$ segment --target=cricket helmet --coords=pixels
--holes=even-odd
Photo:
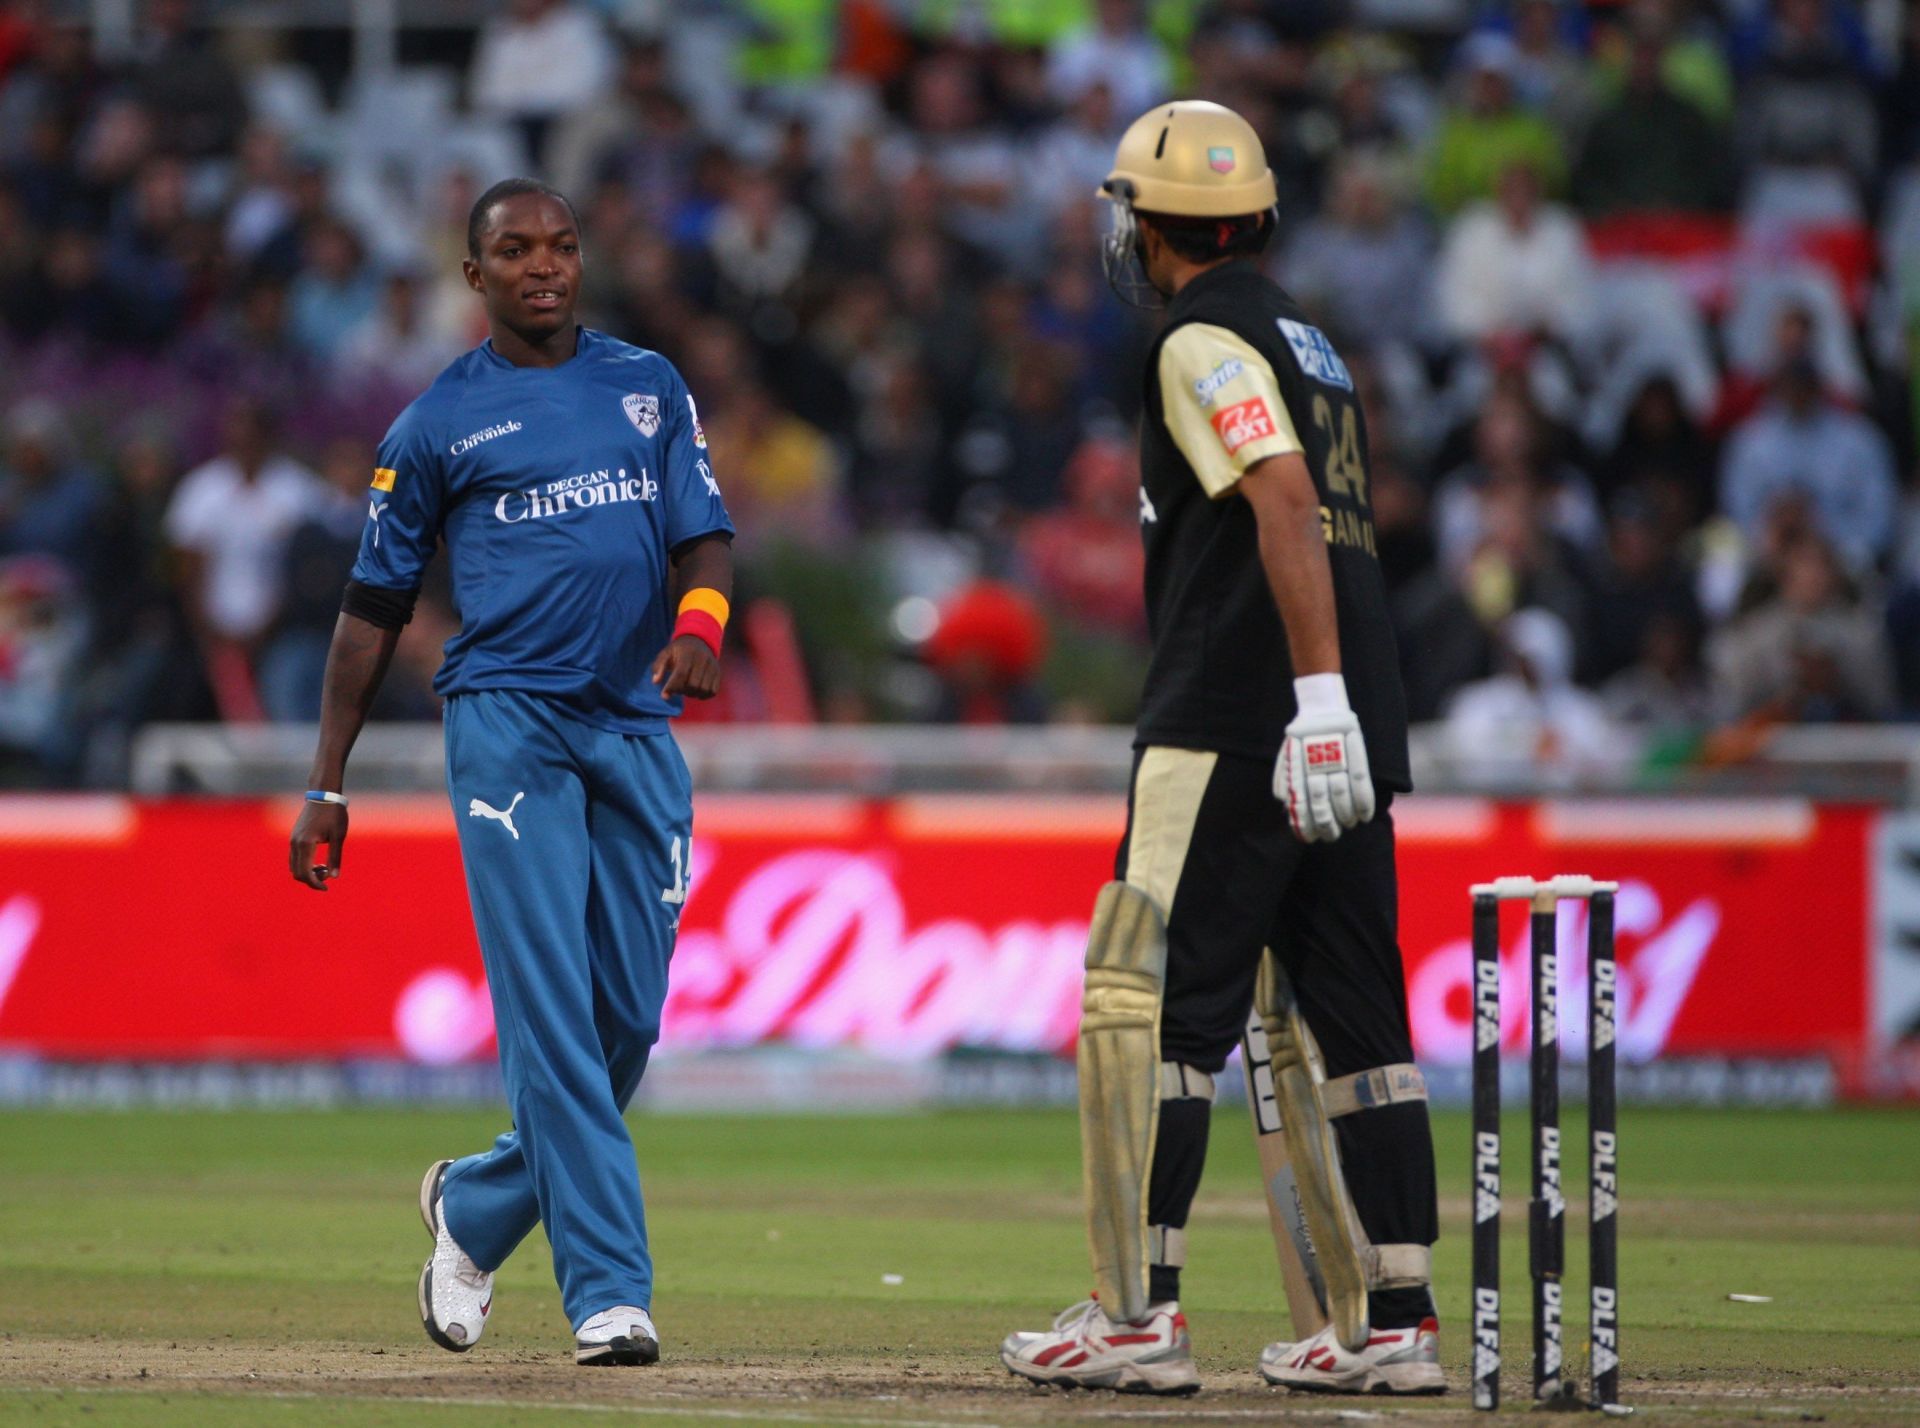
[[[1139,211],[1197,218],[1231,217],[1257,213],[1276,206],[1276,186],[1259,137],[1248,122],[1232,110],[1210,101],[1184,100],[1159,106],[1134,122],[1120,139],[1113,168],[1101,188],[1101,195],[1116,201],[1123,198]]]
[[[1258,135],[1243,116],[1210,101],[1182,100],[1158,106],[1134,122],[1120,138],[1113,167],[1098,193],[1113,204],[1113,228],[1105,242],[1103,256],[1109,280],[1122,297],[1139,305],[1154,305],[1142,298],[1153,291],[1138,272],[1136,212],[1190,219],[1232,219],[1270,211],[1277,205],[1277,189]]]

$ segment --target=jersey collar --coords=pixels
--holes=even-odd
[[[1178,317],[1207,294],[1244,282],[1265,283],[1265,277],[1250,259],[1242,258],[1229,261],[1202,273],[1190,280],[1175,297],[1169,306],[1170,315]]]
[[[599,334],[592,329],[576,323],[576,349],[573,357],[555,367],[522,367],[507,360],[497,352],[490,337],[484,340],[477,349],[483,362],[496,369],[509,372],[538,371],[553,373],[567,370],[589,355],[589,348],[598,342]]]

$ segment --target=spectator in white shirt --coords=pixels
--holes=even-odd
[[[1588,315],[1591,265],[1580,223],[1561,205],[1544,202],[1541,177],[1530,164],[1516,163],[1501,172],[1494,199],[1469,205],[1453,222],[1446,237],[1438,274],[1441,317],[1452,335],[1471,342],[1499,334],[1541,332],[1564,339],[1577,335]]]
[[[612,85],[618,56],[599,18],[566,0],[510,0],[506,14],[489,21],[481,31],[470,74],[470,99],[475,109],[512,122],[519,126],[534,164],[539,165],[550,126],[556,121],[595,102]]]
[[[271,415],[258,404],[242,401],[229,414],[223,453],[183,476],[164,517],[164,531],[175,553],[186,611],[203,643],[251,650],[273,620],[281,601],[282,553],[287,534],[326,501],[327,491],[315,473],[275,451]]]
[[[1450,702],[1443,733],[1451,756],[1473,774],[1493,782],[1540,782],[1561,786],[1618,768],[1630,753],[1597,696],[1572,684],[1573,640],[1565,622],[1547,610],[1532,607],[1515,612],[1500,628],[1502,673],[1462,687]]]
[[[784,305],[794,298],[810,262],[814,244],[814,222],[801,207],[789,200],[778,174],[770,168],[742,165],[733,172],[726,197],[715,213],[708,235],[708,251],[726,301],[743,311],[764,304]]]

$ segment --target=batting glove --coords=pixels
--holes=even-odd
[[[1332,842],[1345,830],[1372,818],[1377,806],[1368,758],[1358,719],[1349,704],[1342,674],[1308,675],[1294,680],[1298,712],[1287,728],[1274,775],[1274,796],[1285,803],[1294,834],[1304,842]]]

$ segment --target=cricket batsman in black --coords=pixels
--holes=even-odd
[[[1244,1036],[1268,1194],[1295,1335],[1263,1352],[1258,1370],[1269,1383],[1325,1393],[1442,1393],[1430,1272],[1437,1199],[1424,1081],[1413,1065],[1398,926],[1392,796],[1410,789],[1405,707],[1372,520],[1364,420],[1349,371],[1323,332],[1255,263],[1275,227],[1276,186],[1253,128],[1233,111],[1186,100],[1157,107],[1127,129],[1103,191],[1115,218],[1105,251],[1108,278],[1123,297],[1168,309],[1145,372],[1141,509],[1152,654],[1138,725],[1128,830],[1091,922],[1078,1053],[1085,1193],[1096,1293],[1043,1331],[1011,1334],[1000,1355],[1012,1372],[1041,1383],[1181,1394],[1200,1387],[1178,1294],[1188,1216],[1203,1171],[1216,1077]]]

